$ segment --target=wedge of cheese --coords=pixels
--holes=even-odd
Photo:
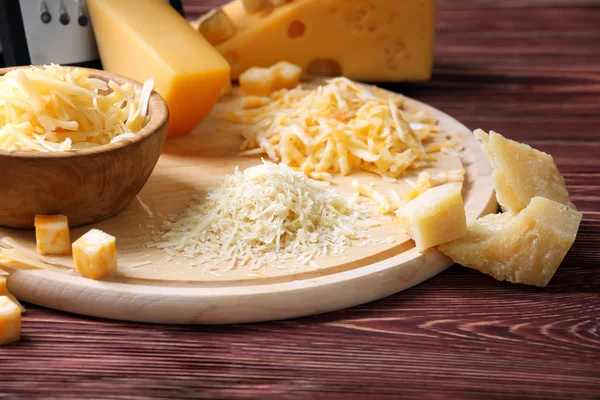
[[[66,255],[70,254],[71,246],[69,226],[67,217],[63,215],[37,215],[34,221],[36,236],[36,243],[38,254],[43,255]]]
[[[235,26],[236,33],[216,47],[232,65],[232,75],[234,79],[251,67],[267,67],[284,60],[297,65],[310,74],[335,76],[342,75],[356,80],[381,81],[425,80],[430,78],[432,68],[434,33],[434,0],[413,0],[409,1],[391,0],[309,0],[293,1],[273,7],[265,6],[265,2],[237,1],[227,4],[223,9]]]
[[[165,0],[88,0],[87,2],[104,70],[145,82],[149,77],[154,77],[156,90],[164,97],[169,107],[170,116],[169,135],[181,135],[191,132],[210,112],[229,80],[229,65],[219,53],[180,15]]]
[[[517,214],[508,213],[488,215],[470,223],[466,235],[448,243],[437,246],[439,250],[461,265],[472,268],[490,275],[499,280],[506,280],[512,282],[545,287],[555,273],[575,239],[582,216],[579,212],[557,202],[541,197],[533,197],[527,207]]]
[[[81,276],[92,279],[100,279],[113,273],[117,270],[116,238],[104,232],[93,228],[73,243],[72,247],[75,269]]]
[[[418,250],[422,252],[427,249],[463,236],[466,232],[466,216],[460,186],[449,183],[430,189],[401,207],[396,212],[400,223],[413,239]]]
[[[0,295],[0,345],[12,343],[17,341],[20,339],[21,323],[21,308],[8,297],[6,296]]]
[[[482,148],[490,160],[494,169],[493,176],[497,199],[503,210],[516,213],[525,208],[533,197],[540,196],[574,208],[569,199],[564,179],[560,173],[551,155],[535,149],[525,144],[512,141],[493,131],[488,134],[481,130],[476,130],[475,134],[482,142]]]

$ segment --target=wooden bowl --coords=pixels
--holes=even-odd
[[[159,158],[167,133],[169,115],[167,104],[158,93],[152,92],[149,103],[149,122],[134,138],[93,148],[76,150],[65,152],[10,152],[0,149],[0,225],[18,228],[33,228],[35,214],[63,214],[68,217],[70,226],[78,226],[98,221],[113,216],[127,206],[143,187],[153,170]],[[90,75],[107,81],[112,80],[121,85],[127,83],[141,84],[130,79],[102,71],[90,69]],[[4,75],[14,68],[0,69],[0,76]]]

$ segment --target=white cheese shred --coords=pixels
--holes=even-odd
[[[282,164],[264,163],[241,172],[237,167],[233,174],[226,176],[221,185],[210,191],[204,200],[193,202],[183,214],[164,223],[162,229],[154,234],[154,246],[163,249],[172,257],[179,255],[197,260],[207,266],[207,270],[219,269],[225,271],[247,266],[254,271],[271,262],[293,260],[300,264],[314,265],[313,259],[320,255],[342,253],[355,240],[364,240],[368,238],[364,222],[370,216],[366,208],[352,202],[344,195],[309,178],[304,174]]]

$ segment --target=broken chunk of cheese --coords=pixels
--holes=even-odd
[[[275,91],[282,89],[292,89],[298,85],[302,74],[302,68],[288,62],[282,61],[268,68],[254,67],[250,68],[240,75],[239,80],[241,90],[247,95],[264,96],[268,96]]]
[[[76,271],[81,275],[87,278],[94,279],[100,279],[116,271],[117,267],[116,242],[115,237],[96,229],[92,229],[74,242],[72,247],[74,263]]]
[[[20,339],[21,321],[21,308],[16,304],[7,296],[0,296],[0,345],[12,343],[17,341]]]
[[[459,264],[475,269],[490,275],[499,280],[507,280],[511,282],[545,287],[553,276],[575,239],[582,216],[579,212],[557,202],[541,197],[534,197],[526,208],[516,215],[509,213],[488,215],[470,223],[465,236],[451,242],[440,245],[438,249]]]
[[[87,2],[104,70],[126,76],[143,82],[154,76],[156,89],[166,100],[170,112],[169,135],[179,135],[189,133],[209,114],[229,79],[229,66],[220,54],[180,15],[165,0],[88,0]]]
[[[400,224],[404,227],[415,242],[417,249],[422,252],[429,248],[458,238],[466,233],[466,218],[461,191],[461,187],[453,184],[445,184],[428,190],[419,196],[402,206],[396,211]]]
[[[335,76],[342,75],[356,80],[381,81],[425,80],[430,78],[432,68],[434,33],[434,0],[413,0],[409,1],[389,0],[376,1],[370,0],[304,0],[290,2],[274,8],[270,7],[257,12],[249,13],[240,1],[234,1],[224,6],[224,10],[236,26],[236,34],[216,47],[231,64],[234,79],[251,67],[267,67],[283,60],[296,64],[309,73]]]
[[[525,208],[533,197],[538,196],[547,198],[574,208],[570,202],[564,179],[560,173],[551,155],[535,149],[527,145],[510,140],[493,131],[488,134],[481,130],[476,130],[475,134],[482,142],[482,148],[489,158],[494,169],[493,176],[497,199],[503,210],[515,213]]]
[[[41,255],[70,255],[71,247],[70,235],[68,221],[67,217],[63,215],[36,215],[34,223],[35,227],[37,252]]]
[[[214,45],[218,44],[228,39],[234,35],[235,31],[235,26],[224,11],[220,8],[211,11],[203,16],[194,23],[191,23],[205,39],[210,43]]]

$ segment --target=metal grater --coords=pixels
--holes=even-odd
[[[101,65],[94,35],[85,0],[0,0],[0,39],[4,53],[4,62],[6,66],[26,65],[30,64],[37,65],[55,63],[69,65],[76,65],[99,68]],[[180,0],[169,1],[183,16],[183,11]]]

